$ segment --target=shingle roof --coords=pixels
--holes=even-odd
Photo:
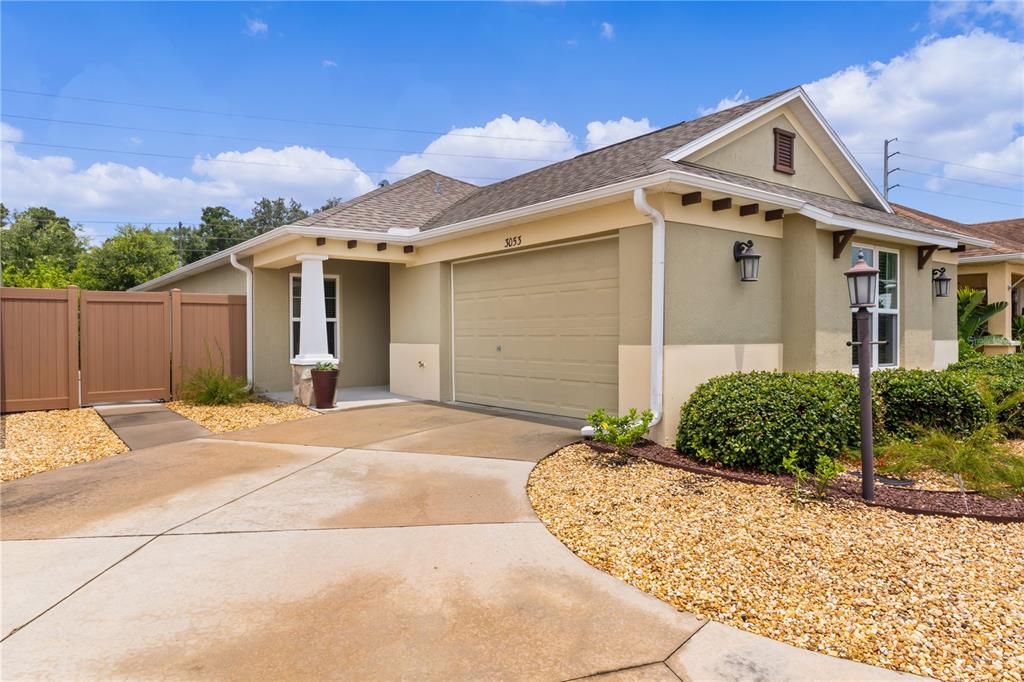
[[[710,115],[664,128],[555,163],[481,188],[427,221],[424,230],[526,206],[654,173],[651,165],[679,147],[691,142],[791,90],[790,88]]]
[[[897,214],[910,217],[920,222],[994,242],[991,247],[972,249],[966,255],[973,256],[1004,255],[1024,253],[1024,217],[1006,220],[969,224],[961,223],[916,209],[896,204],[890,204]]]
[[[384,232],[391,228],[417,228],[424,231],[539,203],[672,169],[682,170],[788,196],[838,215],[927,234],[949,237],[969,233],[990,240],[990,235],[960,229],[960,225],[925,214],[893,214],[858,203],[687,162],[670,162],[663,157],[794,89],[787,89],[703,117],[664,128],[583,154],[489,185],[479,187],[430,171],[424,171],[299,221],[294,225],[356,229]]]
[[[395,182],[378,188],[324,211],[312,215],[293,224],[299,226],[326,227],[386,232],[389,228],[418,228],[455,202],[480,189],[476,186],[432,171],[426,170]]]

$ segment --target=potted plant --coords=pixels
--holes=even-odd
[[[339,371],[337,364],[330,362],[319,362],[311,371],[315,406],[319,409],[328,409],[334,406],[336,389]]]

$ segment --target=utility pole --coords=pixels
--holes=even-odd
[[[884,139],[883,166],[883,195],[886,202],[888,202],[888,198],[889,190],[900,186],[899,184],[889,185],[889,175],[901,169],[897,167],[890,170],[889,165],[889,159],[901,153],[897,151],[890,154],[889,149],[890,143],[898,141],[898,138]]]
[[[180,266],[184,266],[184,235],[183,226],[181,221],[178,221],[178,228],[177,235],[179,262]]]

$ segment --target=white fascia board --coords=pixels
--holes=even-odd
[[[961,256],[959,260],[961,264],[998,262],[1003,261],[1011,261],[1024,260],[1024,252],[1020,253],[996,254],[973,256]]]
[[[840,151],[860,179],[884,209],[889,213],[893,213],[893,209],[875,187],[864,170],[849,151],[801,87],[798,87],[752,110],[746,114],[679,148],[661,158],[674,162],[680,161],[701,149],[726,136],[768,113],[796,99],[801,101]]]
[[[250,254],[272,241],[286,236],[317,237],[344,240],[386,239],[395,244],[429,244],[466,232],[489,228],[501,223],[523,220],[583,203],[612,198],[618,195],[630,195],[635,188],[665,189],[674,184],[700,188],[755,200],[794,210],[824,224],[885,236],[896,237],[918,243],[956,247],[958,242],[955,237],[945,238],[838,216],[792,197],[676,169],[672,169],[545,201],[424,231],[402,228],[393,228],[386,232],[377,232],[306,226],[282,226],[131,289],[143,291],[213,268],[227,261],[232,252],[238,257]]]

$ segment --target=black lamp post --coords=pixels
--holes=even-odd
[[[850,306],[857,309],[855,316],[857,323],[857,340],[849,344],[858,347],[862,478],[862,497],[869,502],[874,500],[873,421],[871,393],[872,344],[871,314],[869,309],[877,305],[878,278],[879,272],[877,268],[867,265],[862,249],[854,266],[845,272],[849,289]]]
[[[949,297],[951,278],[945,275],[945,268],[932,269],[933,283],[933,289],[935,297]]]

